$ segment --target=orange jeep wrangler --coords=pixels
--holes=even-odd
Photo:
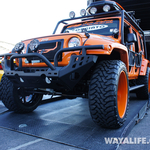
[[[47,94],[52,95],[65,95],[66,97],[73,96],[79,97],[80,96],[88,97],[91,116],[94,122],[102,127],[109,128],[118,128],[122,126],[126,120],[129,100],[129,91],[135,91],[138,98],[143,99],[148,99],[150,90],[149,69],[148,70],[149,62],[147,59],[147,54],[144,34],[137,21],[131,12],[127,12],[117,3],[113,1],[101,1],[91,3],[86,10],[81,10],[81,17],[75,17],[75,13],[71,11],[70,15],[71,19],[66,19],[58,22],[53,34],[54,35],[26,40],[19,43],[13,48],[12,53],[5,54],[2,64],[5,73],[2,78],[1,83],[1,97],[3,104],[10,110],[19,113],[25,113],[33,111],[40,104],[43,95]],[[55,34],[60,24],[64,24],[60,34]]]

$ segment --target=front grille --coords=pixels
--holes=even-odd
[[[50,62],[53,62],[54,61],[54,57],[57,51],[59,51],[62,47],[63,49],[63,40],[57,40],[53,41],[48,41],[40,42],[39,48],[37,52],[42,55],[46,57]],[[58,61],[62,61],[62,54],[60,54],[58,58]],[[43,61],[38,59],[40,58],[35,57],[30,59],[33,60],[39,60],[41,62]],[[27,53],[32,53],[32,52],[28,47]],[[30,61],[29,58],[28,61]]]

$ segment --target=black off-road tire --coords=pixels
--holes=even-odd
[[[1,99],[4,105],[11,111],[13,111],[17,113],[27,113],[31,112],[37,108],[40,103],[42,99],[42,95],[38,94],[29,95],[31,96],[31,97],[30,101],[25,103],[25,102],[22,101],[21,97],[22,96],[18,94],[18,91],[16,87],[14,87],[13,83],[4,75],[6,74],[4,74],[1,81]]]
[[[139,85],[145,84],[143,85],[146,85],[136,90],[136,95],[138,99],[143,99],[144,100],[149,99],[150,87],[150,80],[149,69],[147,66],[147,71],[145,76],[139,76],[137,80],[136,79],[136,84]]]
[[[118,60],[109,60],[105,61],[101,61],[95,68],[93,74],[91,78],[89,89],[89,105],[91,116],[94,122],[98,125],[105,128],[117,128],[121,127],[124,123],[126,119],[128,107],[129,96],[128,80],[128,76],[125,64],[122,61]],[[120,108],[121,108],[117,101],[123,102],[120,101],[121,98],[125,100],[124,105],[123,104],[124,110],[120,111],[124,111],[119,114]],[[118,90],[120,91],[119,87],[123,93],[118,94]],[[124,90],[123,87],[124,85],[120,85],[123,83],[123,84],[125,84]],[[118,98],[118,95],[122,97]],[[121,96],[125,96],[125,99],[123,97]],[[122,80],[125,79],[125,81]]]

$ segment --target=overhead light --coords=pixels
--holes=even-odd
[[[104,5],[103,7],[103,11],[108,12],[110,9],[110,5]]]
[[[90,13],[94,15],[95,13],[96,15],[97,9],[96,7],[95,7],[93,7],[90,9]]]
[[[83,8],[80,12],[81,17],[82,16],[85,16],[86,14],[86,10],[84,9]]]
[[[70,19],[71,18],[75,18],[75,12],[73,11],[72,10],[69,14]]]

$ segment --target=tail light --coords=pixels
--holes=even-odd
[[[0,70],[3,70],[1,63],[0,64]]]

